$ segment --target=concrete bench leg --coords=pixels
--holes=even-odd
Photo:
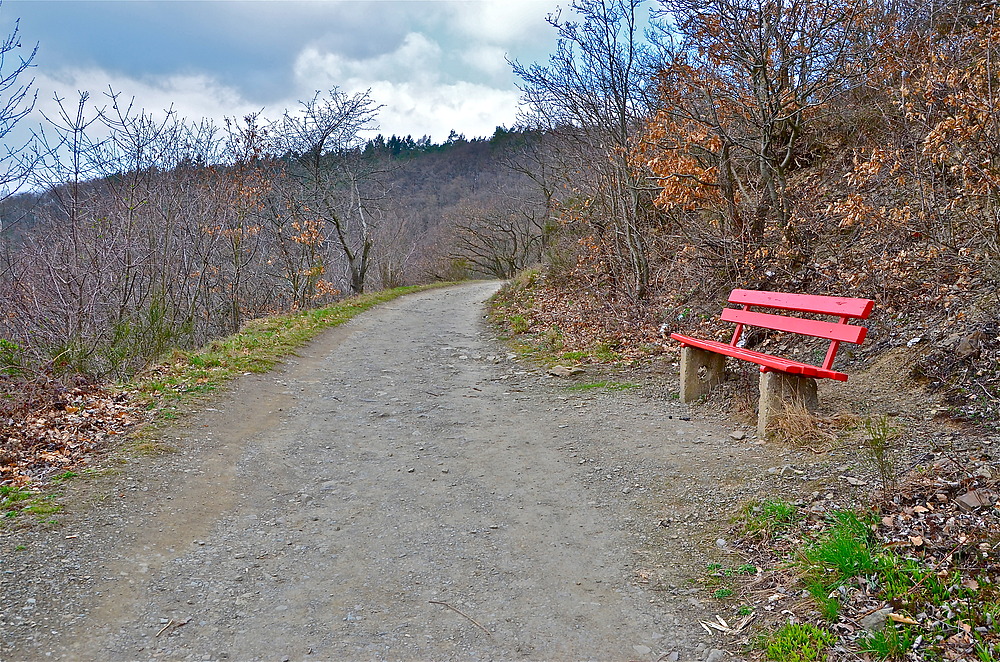
[[[680,400],[685,403],[690,403],[710,392],[712,388],[723,381],[725,373],[725,356],[723,355],[693,347],[682,347],[681,352],[680,375]]]
[[[760,373],[760,392],[758,414],[758,436],[762,439],[766,438],[772,422],[779,415],[791,404],[798,403],[805,407],[808,411],[815,411],[818,407],[817,381],[814,379],[777,371]]]

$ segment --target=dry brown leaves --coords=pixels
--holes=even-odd
[[[93,453],[106,447],[109,440],[126,433],[147,418],[145,414],[130,403],[127,393],[116,393],[100,385],[87,382],[68,385],[46,376],[40,376],[32,381],[3,378],[4,395],[0,401],[0,484],[25,486],[85,464]]]

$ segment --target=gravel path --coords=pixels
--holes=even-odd
[[[698,623],[719,610],[699,580],[706,560],[735,503],[766,488],[766,467],[776,461],[751,441],[734,441],[720,422],[690,422],[688,409],[653,387],[626,391],[566,390],[566,383],[513,361],[483,323],[484,302],[498,285],[487,283],[430,291],[396,300],[324,335],[274,374],[242,378],[232,391],[162,435],[177,451],[158,457],[130,458],[109,477],[71,482],[59,526],[15,531],[0,538],[0,660],[131,660],[732,660]]]

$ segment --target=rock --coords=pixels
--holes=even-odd
[[[724,651],[717,649],[712,649],[705,658],[705,662],[721,662],[725,659],[726,655]]]
[[[917,344],[923,341],[923,337],[914,337],[907,342],[907,347],[912,347]]]
[[[746,432],[742,430],[737,430],[732,432],[729,436],[733,439],[738,441],[746,438]]]
[[[564,378],[583,373],[583,369],[577,366],[560,366],[559,365],[551,367],[547,372],[548,375]]]
[[[648,655],[653,651],[650,647],[643,645],[633,645],[632,647],[635,652],[640,655]]]
[[[664,662],[678,662],[679,658],[679,652],[675,651],[659,659]]]
[[[979,489],[970,491],[955,499],[955,502],[962,511],[971,512],[981,507],[991,505],[996,501],[996,496],[991,490]]]
[[[892,607],[884,607],[860,619],[859,624],[868,631],[875,631],[880,630],[886,624],[889,615],[892,611]]]
[[[981,341],[985,338],[985,334],[978,331],[963,338],[959,341],[954,351],[955,355],[960,359],[969,358],[976,358],[980,355],[981,349]]]

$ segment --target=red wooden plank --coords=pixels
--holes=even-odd
[[[839,297],[734,289],[729,298],[730,303],[742,305],[761,306],[778,309],[862,319],[868,319],[874,305],[874,301],[866,299]]]
[[[834,323],[819,320],[798,318],[770,314],[731,308],[727,308],[722,311],[721,318],[725,321],[816,337],[834,341],[848,342],[856,344],[862,343],[868,330],[864,327],[846,324]]]
[[[762,370],[766,368],[808,377],[823,378],[829,378],[840,381],[847,381],[848,377],[846,374],[803,363],[750,350],[715,341],[694,338],[674,333],[670,336],[685,346],[692,346],[748,361],[762,366]]]

